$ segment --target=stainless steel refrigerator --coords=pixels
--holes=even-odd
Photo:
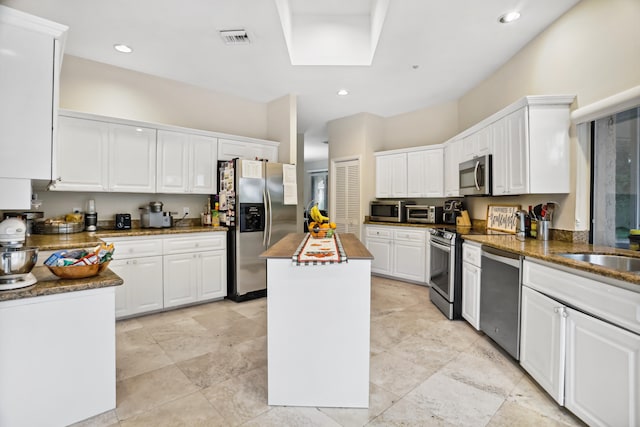
[[[218,193],[221,224],[229,227],[227,245],[228,263],[227,278],[227,297],[235,301],[241,301],[265,296],[267,292],[266,277],[266,261],[258,256],[289,233],[296,232],[296,204],[285,204],[285,193],[283,179],[283,164],[261,161],[237,160],[218,162],[220,176]]]

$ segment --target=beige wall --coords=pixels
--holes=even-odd
[[[268,127],[267,132],[267,139],[280,142],[279,151],[279,162],[286,163],[297,163],[297,110],[296,97],[292,95],[287,95],[268,103],[267,108]]]
[[[264,139],[268,139],[267,105],[185,84],[68,55],[64,56],[60,84],[60,108],[122,118],[166,124]]]
[[[384,121],[384,139],[381,150],[388,150],[442,143],[458,133],[458,108],[457,101],[442,104],[387,118]]]
[[[460,130],[463,130],[525,95],[546,94],[575,94],[577,98],[574,107],[581,107],[640,84],[640,0],[583,0],[553,24],[486,80],[470,91],[459,100]],[[525,196],[512,199],[523,206],[539,203],[543,200],[558,200],[561,205],[553,227],[568,230],[588,230],[588,221],[584,219],[576,226],[576,220],[585,209],[586,198],[576,201],[575,180],[578,160],[576,130],[572,127],[572,161],[571,165],[572,193],[568,195]],[[474,218],[484,218],[488,202],[511,202],[503,198],[466,198],[468,206]]]

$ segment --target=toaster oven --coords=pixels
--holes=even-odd
[[[399,223],[406,222],[406,209],[405,211],[406,204],[412,202],[400,201],[390,201],[376,200],[370,202],[370,221],[389,222],[397,222]]]
[[[442,218],[443,211],[442,207],[435,206],[421,205],[406,205],[406,219],[408,223],[421,223],[434,224],[439,223]]]

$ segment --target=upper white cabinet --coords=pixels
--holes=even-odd
[[[376,197],[380,198],[403,197],[407,197],[407,153],[387,154],[382,154],[376,153]]]
[[[459,165],[461,161],[462,143],[462,139],[453,139],[444,144],[444,197],[459,197]]]
[[[157,193],[179,193],[212,194],[217,193],[217,139],[212,137],[171,131],[158,130],[157,153]]]
[[[480,156],[486,155],[491,153],[493,140],[492,126],[487,126],[463,138],[462,141],[460,163]]]
[[[554,193],[566,193],[570,192],[569,179],[570,159],[569,150],[570,105],[574,97],[570,96],[541,96],[525,98],[526,104],[514,110],[510,107],[510,111],[486,127],[492,130],[493,149],[493,195],[508,195]]]
[[[51,177],[51,154],[54,120],[57,114],[59,71],[63,51],[62,46],[68,28],[64,26],[0,5],[0,149],[6,155],[0,156],[0,178],[42,179],[48,181]]]
[[[444,150],[442,147],[407,152],[407,197],[442,197],[444,193]]]
[[[219,138],[218,143],[218,160],[231,160],[235,158],[251,160],[260,159],[265,159],[271,162],[278,162],[278,147],[279,143],[271,141],[264,141],[260,140],[250,141],[242,141]]]
[[[55,165],[54,176],[56,181],[52,189],[63,191],[106,191],[148,193],[155,192],[156,130],[148,128],[99,121],[60,115],[59,120],[59,127],[55,153]]]
[[[375,153],[376,159],[376,198],[415,197],[443,197],[443,149],[441,145],[420,147],[416,149],[397,150]]]

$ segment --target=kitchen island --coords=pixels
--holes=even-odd
[[[115,338],[114,304],[115,288],[124,281],[108,269],[94,277],[72,280],[58,279],[45,267],[35,267],[32,272],[39,281],[30,287],[0,292],[0,426],[68,425],[115,408],[116,403]]]
[[[311,265],[300,265],[291,258],[305,238],[305,234],[289,234],[261,256],[267,258],[268,318],[268,405],[368,408],[369,404],[369,341],[371,292],[370,273],[372,255],[353,234],[339,234],[347,258],[346,262]]]

